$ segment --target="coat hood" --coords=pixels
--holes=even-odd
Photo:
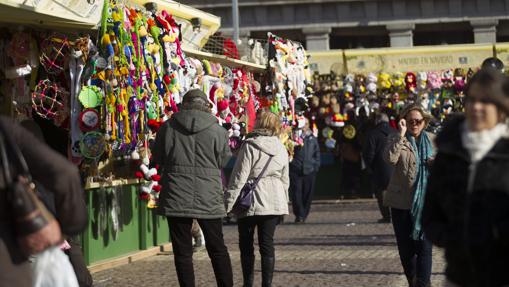
[[[245,143],[250,143],[258,149],[267,154],[272,156],[276,155],[280,151],[282,144],[278,137],[276,136],[270,136],[258,135],[260,136],[256,136],[246,139]]]
[[[217,119],[211,114],[206,112],[195,110],[183,110],[173,115],[173,119],[181,126],[187,131],[193,134],[199,132],[208,128],[217,123]]]

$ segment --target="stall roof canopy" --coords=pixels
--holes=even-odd
[[[4,0],[0,2],[0,23],[32,25],[55,28],[92,29],[97,27],[101,20],[102,9],[105,0]],[[182,24],[183,42],[183,46],[195,49],[199,49],[207,42],[208,38],[218,30],[221,24],[221,18],[216,16],[174,1],[156,0],[128,0],[124,2],[128,5],[142,6],[146,3],[151,2],[156,4],[159,10],[165,10],[174,16],[177,21]],[[199,29],[194,29],[190,20],[194,18],[199,18],[201,21]]]
[[[100,22],[102,6],[105,0],[86,1],[88,0],[4,0],[0,2],[0,23],[32,25],[66,28],[89,29],[94,28]]]
[[[182,30],[183,40],[182,45],[191,49],[198,49],[204,46],[210,36],[214,34],[219,28],[221,24],[221,18],[209,13],[200,10],[174,1],[160,0],[130,0],[131,3],[142,6],[147,3],[156,3],[159,11],[165,10],[172,14],[177,21],[182,25]],[[201,19],[200,28],[195,30],[191,23],[191,19],[196,18]]]

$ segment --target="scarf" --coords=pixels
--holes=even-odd
[[[497,141],[508,133],[508,129],[507,125],[503,124],[498,124],[492,129],[475,132],[469,130],[465,122],[463,125],[461,137],[462,143],[465,148],[469,153],[472,163],[477,163],[493,148]]]
[[[416,178],[413,188],[414,193],[411,211],[413,226],[411,236],[414,240],[423,240],[422,221],[422,214],[429,173],[429,169],[427,165],[427,161],[432,155],[432,144],[426,132],[425,132],[420,135],[417,141],[414,137],[407,133],[406,137],[413,149],[415,155],[417,171]]]

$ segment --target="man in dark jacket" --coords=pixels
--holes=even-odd
[[[0,116],[0,125],[3,131],[8,131],[10,137],[20,150],[27,163],[32,178],[50,192],[54,194],[57,219],[64,234],[69,235],[79,234],[87,225],[87,213],[78,171],[76,167],[39,140],[28,131],[17,124],[13,120]],[[15,228],[4,182],[2,175],[0,182],[0,286],[32,287],[32,271],[26,257],[22,253],[16,241]],[[0,167],[0,174],[3,174],[2,167]]]
[[[305,127],[303,128],[304,140],[304,144],[295,148],[294,153],[294,157],[290,165],[290,189],[293,211],[296,223],[304,223],[310,211],[311,204],[313,195],[316,176],[320,166],[320,151],[318,142],[310,129],[308,120],[306,120]]]
[[[383,193],[388,185],[394,168],[391,165],[384,161],[382,154],[385,146],[390,135],[397,132],[397,131],[390,126],[388,115],[384,113],[380,113],[375,116],[375,126],[366,136],[363,152],[363,158],[366,165],[372,172],[372,179],[374,182],[375,192],[382,218],[378,221],[381,223],[390,222],[390,212],[388,207],[383,206]]]
[[[207,250],[211,260],[218,286],[233,286],[233,280],[231,263],[227,248],[224,242],[222,228],[222,218],[226,216],[221,176],[221,170],[227,163],[231,156],[226,130],[219,125],[216,118],[211,114],[208,100],[205,94],[199,90],[190,90],[184,97],[180,112],[175,113],[172,118],[162,125],[157,134],[153,151],[153,159],[161,168],[162,182],[162,189],[159,202],[158,213],[167,217],[172,241],[177,275],[181,286],[195,286],[195,282],[192,257],[193,251],[191,230],[193,219],[197,220],[204,234]]]

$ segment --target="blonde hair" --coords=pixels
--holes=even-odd
[[[258,116],[255,125],[254,129],[257,130],[265,130],[269,132],[272,136],[279,136],[281,133],[282,126],[281,125],[281,121],[280,117],[276,114],[270,111],[262,111]]]

